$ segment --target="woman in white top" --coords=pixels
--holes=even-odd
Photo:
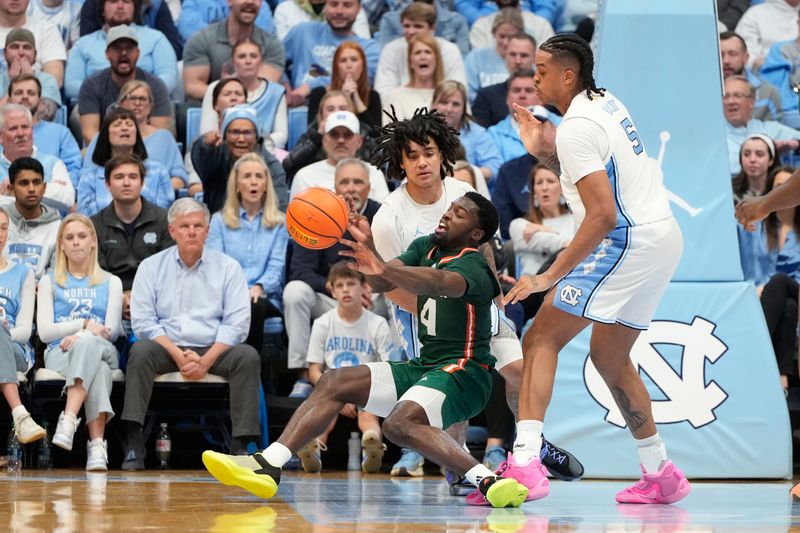
[[[0,300],[0,383],[0,389],[11,411],[15,430],[20,443],[29,443],[44,437],[46,431],[33,420],[20,399],[17,372],[26,372],[32,367],[32,352],[29,342],[31,335],[35,302],[35,279],[33,270],[25,263],[10,263],[4,255],[0,254],[0,292],[3,296]],[[0,249],[4,248],[8,240],[9,228],[9,214],[0,207]]]
[[[258,76],[259,70],[262,63],[262,54],[260,46],[249,37],[237,42],[233,49],[231,60],[232,74],[241,81],[246,91],[246,102],[256,109],[259,121],[259,130],[264,139],[266,148],[272,151],[277,147],[284,148],[288,140],[288,113],[284,89],[278,82],[270,82]],[[203,98],[200,130],[201,134],[218,129],[220,114],[212,104],[212,94],[216,85],[221,82],[217,81],[209,85]]]
[[[97,236],[92,221],[83,215],[71,214],[64,219],[58,231],[55,268],[42,278],[39,284],[37,319],[39,338],[48,345],[44,355],[45,367],[65,375],[66,407],[59,417],[52,443],[66,450],[72,450],[74,434],[80,421],[77,417],[82,405],[85,411],[89,436],[86,470],[107,471],[107,451],[104,439],[105,425],[114,415],[110,400],[112,385],[112,370],[118,369],[118,352],[112,343],[120,333],[122,310],[122,286],[119,278],[101,269],[98,262]]]
[[[548,259],[568,245],[575,234],[576,228],[565,202],[558,177],[549,168],[542,164],[537,164],[530,173],[529,182],[530,196],[528,213],[523,217],[512,220],[509,231],[513,244],[515,254],[520,258],[521,272],[516,272],[516,276],[537,274]]]
[[[433,35],[417,35],[409,41],[408,56],[409,83],[404,86],[398,87],[392,91],[383,106],[384,110],[390,110],[394,106],[397,120],[404,120],[412,117],[416,108],[430,108],[436,86],[443,80],[443,68],[440,50]],[[383,119],[384,125],[392,121],[384,112]]]

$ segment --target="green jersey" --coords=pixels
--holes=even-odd
[[[491,326],[491,303],[500,292],[496,278],[479,250],[469,247],[459,250],[444,250],[436,246],[433,235],[416,238],[398,259],[408,266],[423,266],[456,272],[465,279],[467,286],[465,294],[457,299],[440,296],[418,295],[417,307],[419,330],[419,339],[422,345],[419,358],[421,363],[435,365],[444,363],[463,364],[462,360],[472,360],[483,365],[492,366],[495,361],[490,352]]]

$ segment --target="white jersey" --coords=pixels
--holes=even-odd
[[[385,198],[380,208],[374,217],[371,227],[375,246],[384,261],[389,261],[407,250],[412,241],[421,236],[433,233],[439,222],[451,203],[466,193],[474,190],[468,183],[448,177],[443,180],[443,194],[437,202],[427,205],[420,204],[414,201],[406,190],[406,183],[402,184]]]
[[[327,369],[357,366],[364,363],[382,361],[388,361],[394,348],[391,338],[391,334],[386,320],[366,309],[356,322],[351,323],[344,320],[338,315],[338,310],[334,308],[322,315],[314,321],[310,336],[307,359],[308,363],[320,363]]]
[[[666,219],[672,216],[661,170],[657,162],[649,157],[629,113],[623,104],[607,91],[602,97],[593,93],[591,101],[583,91],[574,97],[561,123],[557,128],[556,145],[561,171],[560,179],[563,193],[571,209],[577,225],[581,224],[585,216],[585,208],[580,199],[576,185],[579,180],[593,172],[605,170],[608,174],[614,194],[617,213],[617,227],[630,227]]]

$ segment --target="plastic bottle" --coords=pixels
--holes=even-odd
[[[13,424],[8,437],[7,458],[7,472],[10,474],[20,474],[22,467],[22,449],[17,437]]]
[[[49,423],[45,421],[41,424],[47,434],[39,441],[37,459],[37,468],[42,469],[52,469],[52,447],[49,436]]]
[[[348,470],[361,470],[361,443],[360,434],[357,432],[351,432],[350,437],[348,440]]]
[[[156,449],[156,457],[159,464],[159,468],[166,469],[169,467],[169,461],[171,450],[171,441],[170,436],[167,430],[167,423],[160,423],[160,431],[157,437],[155,445]]]

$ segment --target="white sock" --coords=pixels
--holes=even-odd
[[[543,421],[533,420],[520,420],[516,425],[516,437],[513,448],[513,455],[516,463],[527,463],[533,458],[539,456],[542,444],[542,437]]]
[[[473,484],[477,487],[481,480],[486,477],[491,477],[496,475],[483,464],[478,464],[465,473],[465,477],[469,483]]]
[[[638,448],[641,463],[646,472],[651,474],[656,473],[660,470],[662,465],[667,459],[666,449],[658,433],[650,437],[642,439],[634,439]]]
[[[262,452],[262,456],[273,466],[280,468],[291,459],[292,453],[287,447],[277,442],[274,442]]]
[[[28,413],[28,412],[24,405],[20,405],[15,408],[11,412],[15,425],[19,422],[20,419]]]

